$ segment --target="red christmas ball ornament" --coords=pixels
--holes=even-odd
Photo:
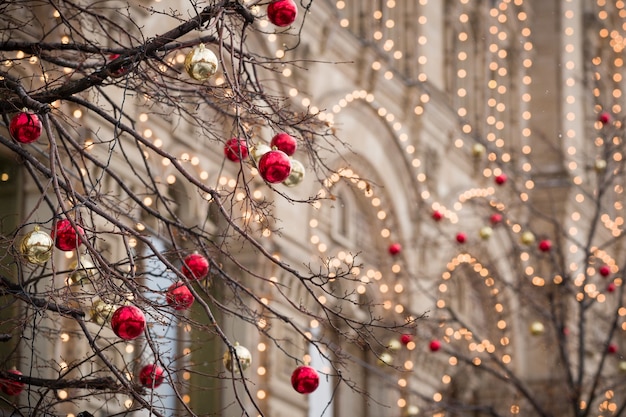
[[[114,312],[111,318],[111,326],[115,334],[119,337],[125,340],[130,340],[134,339],[143,333],[146,325],[146,320],[143,312],[138,308],[132,305],[127,305],[119,308]]]
[[[42,124],[37,114],[29,112],[20,112],[12,117],[9,126],[9,131],[14,140],[26,144],[34,142],[41,136],[42,130]]]
[[[120,77],[127,73],[130,69],[129,65],[125,64],[122,64],[119,68],[110,72],[110,76],[114,77],[115,78]],[[113,61],[120,57],[120,54],[111,54],[109,57],[109,61]]]
[[[183,263],[182,272],[188,280],[202,280],[208,276],[209,268],[209,263],[207,259],[202,255],[197,253],[188,254],[184,259]]]
[[[618,347],[617,344],[613,343],[610,343],[607,348],[607,352],[610,354],[613,354],[617,352],[618,351]]]
[[[261,176],[264,180],[270,183],[280,183],[287,179],[291,171],[291,163],[287,154],[279,150],[271,150],[263,155],[258,162],[258,169]]]
[[[283,152],[289,156],[292,156],[295,152],[297,148],[297,143],[296,139],[287,133],[282,132],[275,135],[271,140],[270,144],[271,148],[275,148]]]
[[[548,239],[544,239],[540,241],[538,245],[539,250],[543,252],[548,252],[551,250],[552,246],[552,242]]]
[[[503,218],[502,219],[502,215],[499,213],[493,213],[490,217],[490,222],[493,226],[494,225],[501,223]]]
[[[607,285],[607,292],[611,293],[615,292],[615,291],[617,288],[616,284],[613,282],[612,282]]]
[[[603,112],[598,115],[598,121],[602,123],[604,125],[610,123],[611,119],[611,117],[610,113],[607,112]]]
[[[142,386],[149,388],[156,388],[162,384],[164,380],[164,373],[163,369],[159,366],[155,364],[150,364],[143,367],[140,371],[139,376],[139,380]]]
[[[191,292],[185,284],[181,280],[171,285],[168,289],[166,295],[166,302],[176,310],[187,310],[194,304],[195,298]]]
[[[507,179],[507,178],[506,174],[502,173],[502,174],[496,176],[494,180],[497,185],[502,185],[506,183]]]
[[[413,341],[413,335],[411,334],[402,334],[400,338],[400,342],[405,346],[412,341]]]
[[[247,144],[245,139],[231,138],[226,143],[224,147],[224,154],[229,160],[234,162],[238,162],[247,158],[249,153]]]
[[[296,20],[298,10],[296,3],[292,0],[274,0],[268,5],[267,12],[268,18],[272,24],[281,27],[289,26]]]
[[[432,214],[432,216],[433,220],[438,221],[442,220],[444,216],[442,215],[444,214],[437,210],[434,210]]]
[[[466,233],[458,232],[456,236],[456,241],[459,243],[465,243],[467,238],[465,234]]]
[[[294,389],[298,392],[302,394],[309,394],[313,392],[318,388],[319,384],[319,376],[316,370],[309,366],[304,365],[296,368],[293,372],[291,378],[291,382]]]
[[[432,340],[429,344],[429,347],[430,351],[434,352],[438,351],[441,347],[441,343],[440,341],[435,339],[436,340]]]
[[[0,389],[5,395],[14,396],[19,395],[23,390],[26,385],[22,382],[16,381],[8,379],[0,379]],[[6,372],[20,376],[23,374],[19,370],[11,369]]]
[[[77,229],[74,228],[68,219],[62,219],[56,222],[56,228],[51,231],[51,236],[54,240],[56,247],[63,251],[71,251],[80,246],[82,242],[79,235],[84,235],[84,231],[82,227],[77,225]]]
[[[599,268],[599,272],[601,276],[606,277],[610,275],[611,271],[611,269],[609,265],[603,265]]]
[[[394,243],[389,246],[388,251],[390,255],[394,256],[400,253],[402,249],[401,245],[398,243]]]

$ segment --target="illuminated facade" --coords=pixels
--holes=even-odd
[[[297,201],[320,196],[313,204],[294,204],[271,194],[258,178],[249,183],[253,199],[272,198],[281,233],[260,230],[265,247],[293,268],[349,268],[354,279],[344,286],[329,284],[331,294],[346,294],[338,301],[324,293],[299,293],[293,279],[243,244],[239,260],[270,281],[282,283],[281,291],[253,278],[248,284],[264,303],[284,315],[295,314],[284,298],[316,308],[317,303],[337,302],[348,317],[363,318],[362,305],[369,300],[387,323],[421,317],[409,343],[397,345],[400,335],[373,331],[372,340],[350,340],[355,334],[349,327],[332,328],[313,319],[296,316],[292,319],[314,337],[336,347],[355,364],[341,369],[341,379],[327,360],[292,334],[293,329],[279,320],[242,325],[228,316],[219,318],[230,337],[252,350],[253,362],[246,386],[257,403],[243,399],[248,414],[278,417],[398,416],[464,416],[503,415],[564,415],[572,411],[553,399],[567,397],[569,388],[555,383],[563,371],[550,343],[528,335],[528,325],[546,319],[527,307],[535,291],[561,283],[563,276],[554,273],[536,251],[518,243],[530,229],[537,240],[550,236],[564,248],[562,261],[571,277],[580,277],[580,294],[608,306],[607,294],[585,280],[594,264],[582,258],[583,247],[572,242],[589,231],[587,202],[601,171],[593,168],[599,159],[620,162],[621,152],[604,154],[603,126],[596,121],[600,112],[622,115],[623,59],[626,5],[622,1],[456,0],[319,0],[313,3],[299,40],[292,29],[275,33],[263,18],[256,23],[261,32],[250,43],[265,53],[298,65],[285,65],[271,82],[298,107],[334,127],[341,144],[320,146],[326,165],[337,173],[319,180],[312,175],[284,193]],[[199,415],[241,416],[237,401],[244,397],[243,386],[226,378],[206,378],[221,371],[223,348],[215,340],[196,335],[182,322],[160,331],[172,342],[172,350],[185,356],[184,401]],[[198,178],[228,190],[237,188],[237,169],[222,166],[222,151],[212,154],[189,139],[195,132],[143,111],[139,100],[130,107],[144,136],[191,165]],[[173,200],[186,202],[176,214],[190,220],[203,219],[206,201],[189,191],[165,158],[157,163]],[[286,359],[285,354],[305,359],[326,374],[318,391],[308,397],[295,397],[288,378],[297,362]],[[602,233],[619,239],[623,227],[620,180],[603,197],[608,210],[599,215]],[[591,404],[603,417],[616,409],[625,393],[616,385]],[[45,347],[63,357],[86,355],[63,333],[64,340]],[[617,271],[620,260],[608,250],[592,253]],[[124,400],[103,409],[99,417],[133,406]],[[159,405],[170,409],[171,388],[159,389]],[[120,354],[130,363],[138,353],[130,343]],[[74,406],[58,405],[63,414],[74,417]],[[557,325],[576,334],[577,327],[564,320]],[[93,124],[88,115],[73,115],[88,127]],[[504,216],[500,225],[488,221],[494,213]],[[387,248],[400,243],[402,251],[392,256]],[[38,197],[38,190],[30,189],[27,201]],[[516,380],[512,384],[502,383],[501,375]],[[174,327],[182,336],[166,336]],[[259,137],[268,138],[270,131],[259,131]]]

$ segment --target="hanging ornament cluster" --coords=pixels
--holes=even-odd
[[[54,242],[51,236],[47,233],[41,230],[36,226],[32,231],[25,235],[20,244],[20,251],[24,258],[29,262],[38,265],[43,265],[51,258]]]
[[[208,276],[209,268],[209,263],[207,259],[202,255],[197,253],[193,253],[186,256],[183,261],[182,272],[188,280],[202,280]]]
[[[26,385],[22,382],[17,381],[10,379],[0,379],[0,391],[6,395],[11,396],[15,396],[20,394],[23,390]],[[23,374],[20,371],[15,369],[13,369],[6,371],[9,373],[20,376]]]
[[[318,388],[319,384],[319,376],[316,370],[308,365],[303,365],[296,368],[293,372],[291,376],[291,382],[293,387],[298,393],[305,394],[309,394],[313,392]]]
[[[223,356],[223,363],[225,367],[228,371],[237,373],[241,370],[246,370],[251,364],[252,360],[252,356],[249,350],[243,346],[242,346],[237,343],[234,346],[234,354],[229,350],[226,351]]]
[[[143,312],[135,306],[131,305],[126,305],[117,309],[113,314],[111,318],[111,326],[115,334],[119,337],[125,340],[133,340],[143,333],[146,326],[146,320]]]
[[[23,111],[13,116],[9,125],[9,131],[12,138],[18,142],[26,144],[31,143],[39,139],[42,132],[42,124],[37,114],[31,112]]]
[[[205,81],[217,72],[218,64],[218,60],[216,55],[210,49],[206,48],[204,44],[199,44],[193,48],[185,57],[184,65],[185,69],[189,76],[196,80]]]
[[[163,369],[159,366],[155,364],[148,364],[143,367],[140,371],[139,376],[139,380],[142,386],[153,389],[159,387],[163,383],[164,379],[164,373]]]
[[[280,132],[271,139],[269,147],[263,144],[259,145],[255,148],[254,158],[261,177],[266,181],[273,184],[278,183],[282,183],[287,186],[292,187],[298,185],[303,181],[305,174],[305,169],[303,164],[299,161],[292,158],[297,149],[297,140],[292,136],[284,132]]]
[[[62,251],[72,251],[82,244],[79,235],[84,235],[84,231],[81,226],[77,225],[75,230],[69,219],[62,219],[56,222],[56,227],[53,231],[52,236],[55,242],[55,246]]]
[[[172,306],[176,310],[187,310],[194,304],[195,298],[191,292],[188,288],[182,281],[178,281],[170,286],[167,291],[166,296],[166,300],[168,305]]]
[[[296,3],[292,0],[274,0],[267,6],[267,16],[271,23],[279,27],[285,27],[291,25],[296,19],[298,10]]]

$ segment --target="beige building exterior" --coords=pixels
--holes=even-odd
[[[537,393],[531,397],[554,417],[570,413],[569,403],[557,401],[567,390],[554,384],[562,371],[550,343],[528,333],[531,323],[545,320],[528,307],[533,293],[519,295],[516,284],[522,276],[538,290],[555,282],[544,257],[518,243],[529,230],[537,240],[549,237],[565,247],[563,262],[574,277],[585,262],[561,235],[586,234],[590,212],[581,207],[582,190],[591,190],[599,172],[591,165],[597,158],[598,112],[622,113],[622,27],[624,2],[573,0],[315,0],[306,12],[301,1],[299,18],[289,30],[276,30],[264,19],[265,7],[258,7],[257,32],[246,41],[252,52],[284,59],[268,77],[267,85],[278,96],[289,96],[293,106],[325,122],[336,133],[337,143],[316,143],[325,165],[334,172],[327,177],[317,176],[303,152],[306,179],[296,187],[268,188],[250,165],[250,197],[272,201],[274,224],[258,230],[262,248],[303,274],[320,269],[349,270],[353,280],[308,293],[295,277],[268,261],[258,249],[241,242],[229,243],[234,259],[266,280],[244,275],[241,281],[277,315],[289,316],[306,335],[336,349],[321,351],[344,363],[334,367],[280,318],[244,323],[229,314],[218,317],[227,336],[250,349],[253,359],[244,383],[222,372],[224,347],[214,335],[193,331],[190,322],[165,319],[154,332],[171,342],[164,356],[186,370],[175,375],[183,402],[199,416],[360,417],[540,415],[515,386],[474,368],[488,365],[492,355],[525,387]],[[184,120],[158,116],[147,99],[135,97],[125,108],[138,121],[136,130],[186,163],[201,180],[227,191],[236,189],[240,166],[225,164],[223,154]],[[46,322],[41,325],[62,338],[43,338],[35,354],[23,352],[20,363],[34,363],[46,378],[59,372],[50,362],[66,363],[89,354],[89,345],[73,342],[65,323]],[[177,215],[194,225],[203,223],[218,231],[222,225],[211,223],[211,204],[166,163],[156,159],[153,165],[172,199],[179,204]],[[402,333],[373,329],[371,340],[362,340],[344,323],[335,327],[311,317],[321,313],[319,304],[332,303],[349,318],[366,320],[365,299],[384,323],[416,320],[410,345],[397,344]],[[57,405],[58,415],[76,417],[77,404],[101,417],[133,408],[129,398],[102,398],[95,396]],[[291,389],[290,374],[299,363],[288,356],[308,359],[322,374],[320,389],[304,397]],[[183,406],[174,402],[172,386],[165,384],[148,399],[171,415],[188,415]],[[129,343],[119,350],[120,365],[151,353],[139,344]],[[102,137],[112,134],[88,113],[73,122]],[[138,11],[146,38],[161,32],[160,19]],[[26,213],[41,197],[34,184],[27,184],[19,206]],[[101,247],[110,257],[123,259],[125,250],[112,235]],[[76,292],[77,303],[87,305],[99,289],[84,288]],[[274,132],[269,127],[255,131],[254,144],[268,142]],[[130,214],[149,231],[158,228],[147,215]],[[617,381],[608,402],[620,403],[621,387]],[[500,227],[488,223],[493,212],[506,216]],[[128,186],[139,191],[142,183],[129,174]],[[216,299],[229,291],[217,283],[213,289]],[[617,187],[607,195],[607,201],[620,201]],[[125,193],[113,184],[105,186],[112,195]],[[613,205],[612,219],[621,218],[621,206]],[[304,305],[313,316],[300,315],[295,307]],[[389,254],[391,244],[401,244],[400,254]],[[442,343],[438,352],[428,348],[433,339]],[[55,260],[68,266],[73,259],[68,255]],[[50,219],[51,213],[41,209],[38,220]],[[144,5],[159,7],[165,2],[143,1]],[[161,288],[165,283],[151,278],[147,281]],[[121,100],[120,90],[111,89],[114,99]],[[602,233],[612,233],[608,219]],[[226,267],[238,272],[236,265],[225,261]],[[600,359],[589,353],[591,364]],[[145,409],[132,415],[150,415]],[[17,190],[4,187],[8,196]],[[506,176],[502,187],[495,181]],[[464,354],[473,364],[462,363]]]

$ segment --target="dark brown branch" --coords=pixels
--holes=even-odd
[[[110,377],[92,378],[70,379],[65,379],[61,378],[57,379],[47,379],[23,375],[19,375],[11,372],[0,370],[0,378],[2,379],[11,380],[33,386],[46,387],[52,389],[69,389],[73,388],[105,390],[116,391],[120,390],[123,387],[117,383],[114,378]]]
[[[52,301],[40,298],[34,297],[26,292],[24,290],[20,285],[12,283],[7,277],[0,276],[0,293],[7,294],[11,294],[17,298],[27,303],[39,308],[43,308],[57,313],[75,318],[84,317],[85,313],[81,310],[76,309],[52,302]]]

